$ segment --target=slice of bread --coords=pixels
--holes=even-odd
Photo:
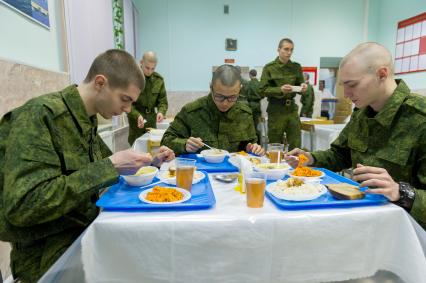
[[[359,188],[360,187],[345,183],[341,183],[337,184],[328,184],[326,185],[331,195],[337,199],[342,200],[346,200],[361,199],[365,197],[365,193],[359,190]]]

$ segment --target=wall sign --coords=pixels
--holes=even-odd
[[[426,12],[405,20],[398,23],[398,28],[397,32],[395,56],[395,74],[402,74],[415,72],[426,71]]]
[[[48,4],[48,0],[0,0],[0,4],[1,3],[15,10],[25,16],[36,22],[49,29],[50,28],[49,17]]]

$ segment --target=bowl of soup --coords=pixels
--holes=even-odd
[[[229,154],[228,151],[220,149],[207,149],[209,150],[204,150],[200,152],[200,153],[208,163],[220,163],[224,161],[225,157]]]
[[[287,163],[261,163],[263,164],[258,164],[254,166],[254,170],[257,171],[265,173],[267,176],[267,180],[278,180],[283,178],[288,172],[291,168]]]
[[[144,166],[139,169],[134,175],[123,175],[124,180],[125,179],[126,183],[130,185],[131,186],[142,186],[150,184],[153,180],[159,169],[153,166]]]

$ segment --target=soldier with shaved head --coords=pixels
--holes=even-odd
[[[165,133],[161,142],[162,145],[166,145],[174,150],[176,154],[199,152],[203,148],[205,143],[213,147],[227,150],[232,152],[243,150],[257,154],[264,155],[264,150],[256,143],[257,139],[252,116],[252,112],[249,106],[237,101],[240,92],[241,84],[241,77],[240,72],[236,67],[229,65],[222,65],[214,72],[210,87],[210,94],[186,105],[182,109],[177,115]]]
[[[136,139],[144,134],[147,130],[147,128],[155,128],[157,122],[161,122],[165,117],[168,107],[168,101],[163,77],[159,73],[155,72],[158,60],[156,55],[153,51],[145,52],[140,62],[140,65],[145,76],[146,82],[145,88],[141,93],[137,101],[132,104],[132,111],[128,114],[129,126],[129,134],[128,141],[131,146]]]
[[[394,78],[392,56],[386,48],[376,43],[368,42],[359,45],[343,58],[340,64],[340,83],[344,88],[344,95],[354,103],[356,108],[349,122],[331,146],[330,150],[307,153],[299,149],[292,150],[286,158],[294,166],[296,162],[294,157],[302,153],[309,157],[308,165],[327,168],[336,171],[352,167],[355,181],[360,182],[361,187],[369,187],[368,193],[381,194],[410,213],[425,229],[426,225],[426,97],[411,93],[404,81]]]

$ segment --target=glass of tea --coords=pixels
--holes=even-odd
[[[195,169],[196,169],[195,165],[196,161],[195,159],[181,158],[176,158],[176,183],[177,187],[178,187],[191,191],[194,173]]]
[[[261,172],[251,172],[244,174],[244,180],[246,188],[247,206],[253,208],[258,208],[263,207],[265,191],[266,181],[266,174]]]
[[[284,145],[279,143],[269,143],[267,149],[269,157],[271,163],[280,163],[284,156]]]

